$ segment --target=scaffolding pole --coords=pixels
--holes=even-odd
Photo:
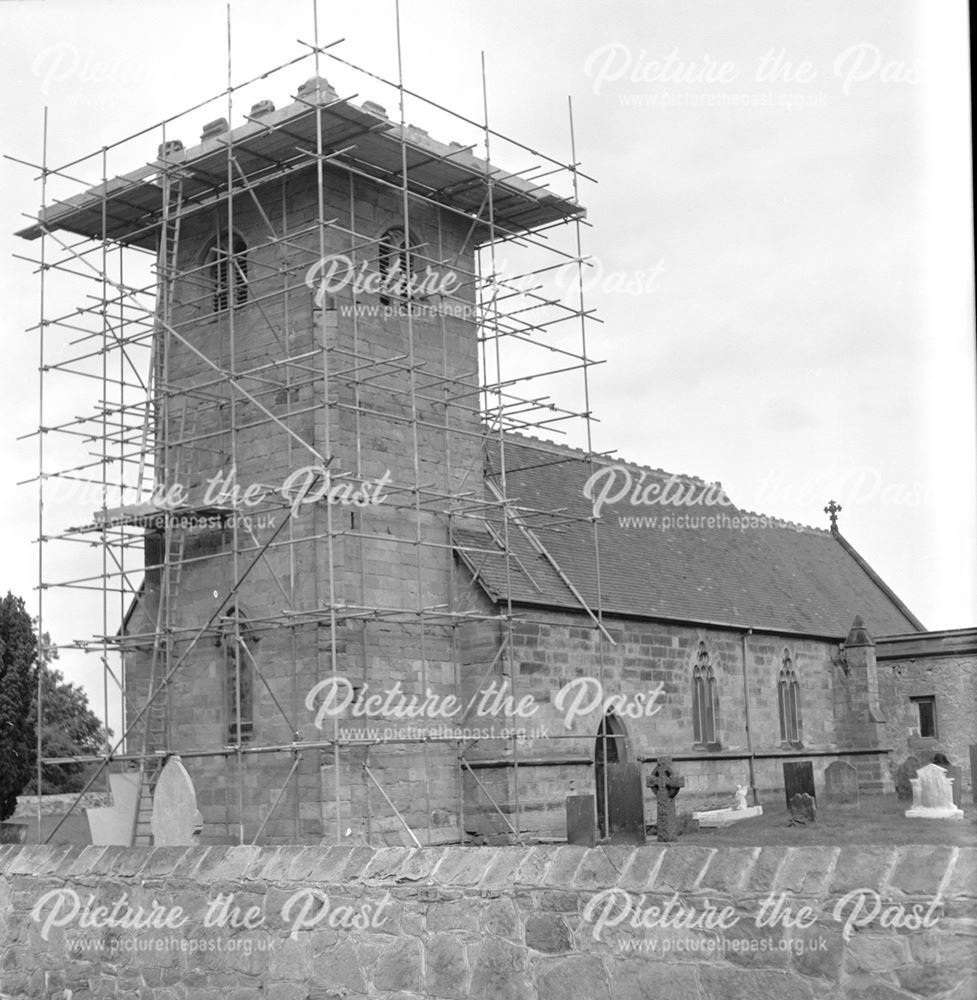
[[[397,72],[392,80],[355,64],[321,40],[317,4],[313,2],[313,40],[305,52],[256,77],[235,84],[230,9],[226,21],[226,88],[219,94],[59,167],[48,164],[48,122],[45,110],[40,170],[40,208],[22,234],[40,240],[38,253],[17,255],[36,270],[39,293],[37,450],[38,630],[51,629],[72,602],[97,598],[96,632],[51,647],[97,654],[102,668],[101,711],[109,722],[114,692],[121,698],[121,736],[103,751],[44,759],[38,725],[38,788],[45,764],[88,763],[96,767],[74,805],[111,770],[134,768],[148,791],[169,755],[214,761],[227,816],[216,823],[238,842],[306,837],[307,796],[314,795],[337,843],[364,813],[367,842],[403,827],[417,847],[446,836],[438,812],[453,812],[458,843],[471,836],[465,788],[483,793],[515,842],[526,839],[520,770],[552,762],[583,762],[574,754],[525,755],[516,736],[357,738],[333,716],[328,732],[312,739],[302,723],[303,678],[353,678],[363,686],[387,680],[392,648],[409,649],[418,690],[461,690],[497,676],[519,694],[516,630],[547,618],[513,598],[517,578],[539,591],[537,557],[561,580],[594,631],[602,685],[606,642],[596,522],[564,508],[541,509],[516,494],[518,474],[568,460],[594,468],[589,378],[588,324],[599,321],[585,305],[580,180],[571,103],[568,164],[497,130],[490,122],[487,62],[481,54],[480,121],[418,94],[406,85],[399,2],[395,10]],[[308,463],[327,490],[366,490],[373,481],[378,427],[403,446],[378,519],[330,501],[303,506],[269,489],[259,504],[203,502],[208,470],[237,472],[260,437],[275,441],[289,468]],[[396,302],[397,341],[381,347],[370,339],[363,292],[349,293],[349,341],[339,342],[336,301],[315,299],[309,273],[340,245],[359,273],[401,260],[407,284],[432,268],[451,268],[459,286],[432,301],[407,295]],[[179,716],[192,710],[191,662],[224,670],[214,741],[202,746]],[[237,130],[232,121],[252,85],[305,63],[314,70],[287,117],[256,103]],[[597,593],[587,595],[553,556],[546,539],[571,530],[591,533]],[[319,73],[326,60],[390,89],[398,104],[394,117],[332,91]],[[478,137],[478,141],[434,149],[408,120],[407,101],[449,116]],[[369,190],[396,200],[404,247],[390,250],[360,199]],[[376,586],[370,561],[391,552],[405,570],[398,604]],[[195,160],[172,136],[205,107],[227,119],[208,126]],[[477,664],[464,663],[462,629],[494,631],[496,651]],[[291,760],[277,788],[263,788],[252,763],[270,754]],[[54,488],[94,490],[94,503],[79,495],[69,515],[44,510]],[[584,448],[534,451],[525,433],[576,435]],[[505,763],[505,802],[500,803],[473,769]],[[457,331],[471,335],[473,364],[454,370]],[[502,592],[479,597],[492,560],[502,560]],[[315,193],[306,216],[295,215],[292,200],[311,174]],[[533,163],[508,172],[492,164],[497,146]],[[240,251],[237,220],[251,214],[260,232]],[[550,386],[573,378],[581,401],[556,400]],[[403,786],[383,773],[416,762],[420,773]],[[500,248],[524,256],[524,266],[504,274]],[[553,284],[568,268],[574,276],[573,301]],[[275,597],[254,606],[259,571]],[[376,162],[377,139],[397,144],[387,163]],[[430,592],[433,566],[442,567],[447,593]],[[218,234],[209,257],[198,249],[203,230]],[[269,642],[282,658],[268,664],[257,649]],[[182,504],[161,506],[158,497],[183,490]],[[427,219],[427,239],[414,239],[414,219]],[[445,187],[432,179],[448,169],[462,172]],[[597,735],[561,734],[546,739],[584,741]],[[523,223],[543,203],[551,217]],[[386,811],[371,806],[372,788],[379,789]],[[159,137],[155,160],[141,147]],[[38,719],[46,708],[38,678]],[[470,756],[487,739],[489,756]],[[543,183],[569,186],[565,197]]]

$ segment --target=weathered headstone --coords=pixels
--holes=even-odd
[[[814,782],[813,764],[809,761],[800,762],[786,762],[782,764],[785,789],[785,796],[788,807],[794,795],[801,794],[806,794],[816,799],[816,794]]]
[[[646,838],[641,764],[637,762],[617,762],[604,765],[604,779],[606,783],[607,805],[607,836],[612,843],[644,844]]]
[[[596,847],[596,801],[594,795],[570,795],[566,797],[567,820],[567,843],[589,847]]]
[[[824,776],[825,780],[825,795],[827,802],[838,804],[859,804],[859,788],[856,768],[845,760],[835,760],[825,768]]]
[[[805,825],[816,821],[816,801],[812,795],[803,792],[794,794],[788,803],[791,816],[790,825]]]
[[[952,784],[944,768],[934,764],[929,764],[919,769],[916,778],[912,779],[913,805],[904,815],[913,818],[960,818],[964,813],[953,804]]]
[[[953,804],[958,808],[962,808],[962,788],[963,772],[961,767],[953,765],[943,766],[947,772],[948,776],[952,781],[952,792]]]
[[[184,846],[194,844],[194,835],[200,832],[203,818],[197,808],[194,786],[179,756],[175,755],[168,759],[161,772],[154,791],[151,829],[155,846]]]
[[[895,786],[897,797],[901,800],[910,800],[913,796],[911,780],[915,778],[920,766],[919,759],[911,755],[900,764],[896,774]]]
[[[670,756],[661,756],[658,760],[648,780],[648,787],[655,792],[657,805],[657,817],[656,822],[658,842],[675,842],[678,837],[678,828],[676,816],[675,797],[685,782],[685,778],[676,774]]]
[[[952,788],[944,768],[934,764],[930,764],[921,768],[917,774],[920,804],[925,807],[934,807],[938,808],[952,805]]]

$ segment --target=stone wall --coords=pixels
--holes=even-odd
[[[167,686],[166,748],[214,752],[236,741],[235,654],[252,678],[253,706],[242,755],[186,755],[186,766],[198,790],[206,843],[227,843],[261,834],[263,842],[317,843],[324,837],[354,836],[400,843],[404,825],[363,772],[365,763],[379,776],[395,807],[424,842],[458,841],[458,781],[455,749],[381,736],[372,750],[306,751],[296,768],[288,752],[256,754],[253,748],[336,738],[332,719],[320,730],[304,699],[333,669],[360,689],[374,691],[400,682],[406,691],[453,691],[455,679],[451,628],[433,623],[417,624],[420,609],[443,605],[454,570],[444,506],[414,492],[417,486],[444,493],[479,490],[477,393],[458,392],[458,383],[478,384],[470,221],[425,203],[411,206],[416,269],[457,270],[461,288],[450,302],[434,294],[385,314],[378,293],[354,293],[352,282],[317,301],[306,278],[320,257],[341,254],[376,273],[380,235],[404,222],[402,192],[325,166],[321,209],[314,168],[241,194],[234,200],[233,229],[247,245],[247,302],[217,311],[206,249],[229,222],[222,212],[190,212],[181,230],[171,339],[166,346],[167,383],[174,391],[160,420],[168,434],[166,483],[186,486],[191,504],[214,503],[207,486],[235,472],[238,490],[262,483],[276,491],[297,471],[327,460],[339,491],[385,483],[380,504],[308,503],[288,522],[286,504],[274,492],[233,526],[192,527],[169,551],[183,566],[169,574],[173,621],[184,630],[173,639],[166,669],[183,660]],[[141,708],[148,696],[163,570],[148,570],[140,607],[130,618],[126,677],[133,707]],[[248,624],[246,653],[215,628],[197,631],[226,609],[228,594],[243,574],[232,603]],[[130,747],[141,748],[148,713],[131,734]],[[256,374],[221,382],[213,367]],[[163,546],[148,547],[147,564],[163,563]],[[290,236],[283,244],[269,240],[269,223]],[[349,607],[379,609],[377,617],[347,615]],[[276,538],[251,569],[258,547]],[[317,226],[320,213],[336,225]],[[336,623],[323,608],[337,607]]]
[[[786,760],[811,760],[820,789],[824,769],[833,759],[847,759],[861,770],[863,762],[871,761],[873,773],[881,771],[882,754],[846,754],[845,750],[871,748],[869,726],[848,727],[865,739],[843,742],[837,730],[858,682],[836,665],[837,643],[779,635],[744,634],[734,630],[604,617],[611,644],[583,615],[531,609],[532,622],[512,622],[508,657],[499,657],[488,679],[483,672],[504,638],[501,624],[483,622],[470,626],[465,645],[465,678],[482,689],[509,676],[514,702],[529,695],[538,709],[529,720],[510,716],[495,721],[501,726],[525,729],[527,737],[518,747],[519,760],[534,765],[520,768],[518,795],[512,766],[499,767],[512,746],[485,740],[465,755],[474,761],[481,756],[495,763],[477,772],[484,789],[466,776],[465,827],[469,832],[504,836],[508,827],[488,801],[489,793],[514,826],[517,799],[519,829],[553,837],[565,834],[564,796],[593,791],[596,740],[606,698],[625,697],[622,707],[613,709],[627,738],[620,747],[627,759],[647,761],[665,753],[673,757],[686,781],[680,800],[685,810],[732,803],[736,785],[750,784],[743,647],[752,741],[755,784],[761,801],[783,803],[782,763]],[[691,676],[701,642],[719,681],[718,749],[709,749],[693,741]],[[779,672],[785,655],[790,657],[798,676],[801,741],[793,746],[781,739],[778,693]],[[566,714],[577,694],[559,701],[558,693],[586,680],[591,686],[579,689],[581,708],[589,701],[600,679],[603,696],[590,711]],[[867,773],[862,779],[862,791],[891,791],[891,784],[868,781]],[[653,712],[641,711],[641,697],[647,707],[660,684]],[[646,795],[649,823],[654,821],[653,798]],[[464,688],[466,702],[473,691]]]
[[[90,792],[85,793],[79,802],[76,793],[58,794],[46,794],[40,797],[41,815],[64,815],[78,802],[78,809],[93,808],[108,805],[110,797],[108,792]],[[38,811],[38,797],[34,795],[22,795],[18,797],[15,811],[11,819],[18,821],[27,821],[35,818]]]
[[[698,847],[582,848],[567,846],[483,848],[247,847],[195,848],[0,848],[0,998],[156,1000],[332,1000],[361,997],[377,1000],[637,1000],[651,996],[680,996],[695,1000],[838,1000],[966,1000],[977,990],[977,849],[942,847],[782,847],[711,849]]]
[[[895,767],[912,754],[924,762],[935,751],[942,751],[953,764],[961,767],[965,801],[969,801],[973,783],[969,750],[970,745],[977,742],[977,728],[974,721],[977,716],[977,655],[930,656],[879,660],[880,698],[887,736],[893,751],[893,763]],[[937,731],[935,739],[922,740],[912,735],[912,729],[918,726],[918,714],[911,698],[929,696],[935,697]]]
[[[596,677],[602,670],[606,694],[646,695],[662,684],[657,710],[651,716],[632,718],[620,714],[637,753],[690,754],[699,748],[693,738],[691,678],[700,643],[704,645],[717,676],[719,695],[717,738],[721,751],[746,751],[747,744],[742,634],[734,630],[606,618],[604,623],[615,644],[600,640],[594,629],[579,615],[545,614],[546,624],[514,624],[513,657],[517,664],[520,692],[529,692],[549,708],[546,721],[563,725],[552,698],[553,689],[581,677]],[[746,670],[754,751],[788,749],[781,741],[778,707],[778,679],[785,650],[794,662],[801,684],[802,743],[808,748],[829,748],[833,742],[833,666],[830,660],[838,645],[814,640],[753,634],[746,637]],[[586,721],[594,723],[586,732],[592,740],[596,735],[601,713],[596,709]],[[716,772],[711,768],[702,772],[701,790],[711,791],[705,776]]]

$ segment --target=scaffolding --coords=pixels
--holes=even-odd
[[[492,129],[483,56],[481,121],[460,114],[405,87],[398,26],[398,78],[390,81],[344,58],[341,41],[322,44],[316,36],[295,58],[243,84],[232,79],[229,41],[227,91],[91,154],[54,167],[48,163],[47,118],[40,176],[41,208],[24,230],[39,288],[38,351],[38,625],[55,633],[66,602],[86,601],[99,620],[92,633],[60,644],[98,658],[102,667],[104,714],[119,700],[124,722],[103,753],[43,761],[96,764],[86,791],[119,767],[134,775],[140,787],[132,842],[149,844],[152,791],[167,758],[210,761],[207,779],[223,790],[213,823],[237,842],[344,840],[354,815],[367,842],[389,841],[392,822],[410,844],[467,841],[466,794],[493,813],[510,840],[521,841],[520,772],[530,765],[517,737],[354,733],[335,716],[314,735],[307,726],[308,682],[352,677],[356,696],[391,679],[392,650],[404,649],[414,693],[456,694],[462,704],[487,676],[503,676],[517,701],[519,677],[510,662],[513,628],[536,618],[508,592],[493,604],[477,597],[480,565],[502,559],[506,576],[530,576],[520,554],[528,543],[564,580],[598,638],[595,673],[603,683],[604,624],[600,596],[588,602],[547,552],[548,532],[588,532],[599,568],[597,523],[562,509],[541,509],[509,490],[514,435],[562,436],[593,462],[588,340],[594,318],[584,301],[583,209],[571,103],[566,108],[570,159],[564,162]],[[220,706],[194,704],[194,679],[213,662],[225,664]],[[397,111],[336,91],[322,73],[392,94]],[[502,808],[477,772],[500,759],[512,780],[510,803]],[[470,141],[444,145],[408,121],[407,109],[461,133]],[[496,638],[492,654],[466,663],[466,630],[482,627]],[[323,271],[342,248],[351,279],[340,291],[326,285]],[[277,110],[256,88],[286,92],[311,68],[289,104]],[[196,742],[195,733],[214,723],[229,704],[231,714],[219,740]],[[426,828],[410,821],[403,789],[423,798]],[[209,112],[216,115],[190,149],[177,138]],[[396,226],[379,232],[377,218],[397,205]],[[518,171],[495,165],[530,161]]]

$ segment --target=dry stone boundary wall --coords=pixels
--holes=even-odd
[[[498,848],[238,847],[157,848],[13,846],[0,849],[0,997],[141,1000],[334,1000],[369,997],[375,1000],[637,1000],[649,997],[737,1000],[836,1000],[968,1000],[977,994],[977,849],[933,846],[708,848],[683,846],[581,848],[560,845]],[[139,929],[119,925],[128,915],[166,924]]]

